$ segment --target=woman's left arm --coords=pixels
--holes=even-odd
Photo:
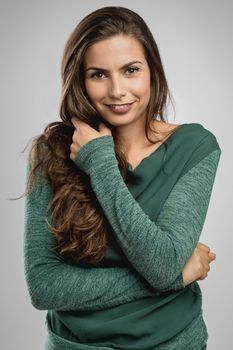
[[[110,224],[123,251],[136,270],[156,289],[164,290],[176,281],[181,282],[180,278],[183,268],[192,254],[198,242],[205,219],[221,152],[220,148],[213,151],[185,174],[178,180],[164,206],[156,223],[151,220],[131,194],[122,178],[115,155],[113,137],[106,135],[90,141],[81,147],[74,160],[75,164],[90,176],[91,184]]]

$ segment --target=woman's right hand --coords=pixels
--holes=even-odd
[[[182,272],[184,284],[186,286],[193,282],[197,280],[202,280],[206,278],[210,269],[209,265],[212,261],[216,259],[216,255],[212,252],[211,252],[209,247],[206,245],[202,243],[198,242],[196,247],[192,255],[184,267]]]

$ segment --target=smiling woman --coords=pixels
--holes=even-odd
[[[62,94],[60,110],[61,122],[50,123],[32,145],[28,161],[25,215],[25,273],[32,304],[39,310],[48,310],[46,320],[48,334],[46,350],[116,349],[129,350],[201,350],[208,340],[208,333],[202,314],[202,294],[197,280],[205,279],[210,269],[209,264],[216,258],[207,245],[198,242],[205,219],[221,151],[215,136],[200,124],[196,123],[173,125],[165,121],[167,103],[170,97],[168,86],[157,45],[147,25],[138,14],[128,8],[111,6],[98,9],[82,19],[71,34],[65,46],[62,61]]]

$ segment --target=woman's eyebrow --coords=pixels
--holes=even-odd
[[[140,61],[135,60],[133,61],[132,61],[123,65],[120,69],[122,70],[122,69],[126,68],[131,65],[137,63],[144,64]],[[100,70],[106,72],[110,72],[106,69],[98,67],[92,67],[94,66],[87,68],[86,71],[91,70]]]

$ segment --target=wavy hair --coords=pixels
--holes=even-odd
[[[27,194],[35,183],[37,178],[46,177],[52,189],[52,196],[50,204],[51,215],[48,227],[56,240],[55,248],[58,253],[65,257],[76,261],[95,265],[103,259],[107,245],[110,226],[90,184],[90,178],[78,168],[70,158],[70,149],[74,127],[70,118],[75,117],[97,129],[100,121],[104,122],[111,129],[114,142],[114,148],[119,167],[123,179],[126,183],[130,180],[127,175],[127,160],[119,144],[114,127],[103,120],[91,103],[85,88],[84,73],[84,56],[86,51],[92,44],[119,34],[136,38],[142,45],[145,57],[149,66],[151,79],[151,93],[148,105],[145,127],[145,133],[148,140],[152,143],[158,142],[150,139],[148,133],[149,129],[156,134],[156,130],[152,130],[150,124],[154,116],[166,123],[165,116],[168,101],[172,101],[171,94],[169,90],[157,45],[150,30],[142,18],[135,12],[127,8],[115,6],[99,8],[82,19],[72,32],[65,45],[61,65],[62,88],[59,114],[62,121],[52,122],[46,126],[42,134],[36,137],[30,150],[31,167],[27,185]]]

